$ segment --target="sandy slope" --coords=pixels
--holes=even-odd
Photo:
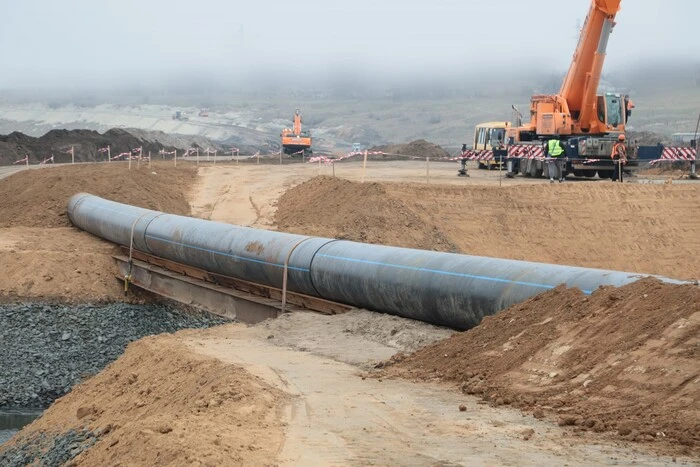
[[[85,465],[116,462],[150,464],[194,462],[216,464],[229,462],[298,465],[316,462],[347,464],[441,463],[519,465],[523,463],[576,464],[642,463],[646,465],[672,463],[670,458],[645,454],[615,437],[607,441],[599,435],[571,431],[508,409],[488,407],[450,387],[362,377],[365,370],[407,348],[402,342],[415,341],[434,332],[425,328],[408,332],[402,322],[358,315],[333,318],[297,315],[250,329],[235,325],[209,331],[151,338],[139,343],[109,369],[73,391],[27,431],[89,425],[92,430],[114,426],[93,449],[77,459]],[[684,263],[678,247],[695,248],[697,189],[694,185],[666,187],[615,185],[593,182],[551,186],[519,178],[500,190],[497,172],[475,172],[470,179],[457,179],[455,164],[437,165],[431,169],[431,186],[425,186],[426,169],[423,163],[396,162],[372,164],[364,175],[367,182],[394,181],[401,184],[342,184],[325,178],[305,185],[298,184],[318,174],[331,175],[329,166],[219,166],[199,169],[201,177],[190,198],[196,216],[259,227],[271,227],[277,219],[286,219],[290,230],[311,234],[342,232],[348,239],[363,234],[367,242],[386,240],[398,245],[440,248],[464,248],[471,253],[504,252],[523,257],[623,269],[644,265],[651,271],[684,278],[696,274],[691,259]],[[62,239],[61,228],[42,232],[20,224],[0,234],[0,246],[17,265],[15,279],[28,280],[24,252],[35,250],[33,258],[51,257],[37,246],[48,238]],[[615,257],[616,244],[603,241],[593,257],[563,247],[570,236],[604,240],[620,233],[631,245],[648,231],[658,236],[667,231],[678,237],[676,244],[654,236],[653,251],[638,245]],[[72,237],[65,248],[104,254],[110,247],[94,239]],[[37,275],[77,268],[76,264],[59,261],[34,262]],[[364,176],[360,162],[336,166],[336,174],[358,182]],[[92,278],[106,267],[103,259],[80,263]],[[252,404],[214,383],[214,379],[240,388]],[[431,235],[437,231],[452,244],[430,243]],[[155,200],[159,190],[144,192],[135,186],[133,192]],[[96,279],[91,295],[109,290]],[[591,205],[603,212],[593,220],[590,213]],[[278,203],[276,198],[287,189],[297,186]],[[513,243],[530,239],[530,244],[514,249]],[[607,215],[619,223],[604,221]]]

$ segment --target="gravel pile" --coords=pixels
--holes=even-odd
[[[31,438],[17,440],[15,444],[0,454],[0,465],[8,467],[18,467],[30,465],[38,461],[40,466],[61,466],[92,446],[98,441],[98,434],[85,430],[77,431],[73,429],[59,435],[51,435],[43,433]]]
[[[83,379],[99,372],[108,364],[118,358],[129,343],[148,335],[173,332],[188,328],[205,328],[225,323],[223,319],[201,314],[185,312],[168,305],[139,305],[116,303],[104,305],[60,305],[32,304],[0,304],[0,341],[2,345],[0,356],[0,407],[47,407],[57,398],[70,391],[71,387]]]

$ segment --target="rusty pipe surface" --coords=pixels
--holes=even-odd
[[[586,295],[602,285],[621,286],[638,280],[646,275],[633,273],[464,255],[360,243],[262,230],[159,212],[114,202],[81,192],[69,199],[68,216],[75,226],[120,245],[130,245],[143,252],[212,272],[277,288],[283,288],[285,262],[288,264],[287,290],[375,311],[387,313],[459,329],[467,329],[477,325],[482,318],[562,284],[581,289]],[[659,278],[667,282],[680,283],[671,279]]]

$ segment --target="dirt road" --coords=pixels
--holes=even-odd
[[[307,320],[303,315],[295,315],[282,322],[251,328],[228,326],[189,337],[185,341],[195,352],[244,368],[267,383],[292,396],[292,403],[285,408],[286,437],[278,458],[281,465],[559,465],[567,463],[597,465],[624,464],[665,465],[669,460],[638,453],[627,448],[600,444],[587,444],[550,423],[527,417],[515,410],[490,408],[472,397],[462,395],[446,387],[432,384],[417,384],[405,381],[364,378],[357,366],[359,360],[366,364],[393,354],[396,348],[356,335],[343,339],[344,327],[337,318]],[[275,345],[276,336],[287,332],[297,333],[299,339],[296,348]]]

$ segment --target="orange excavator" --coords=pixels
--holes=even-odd
[[[311,154],[311,150],[312,140],[310,132],[306,131],[302,131],[302,121],[299,109],[297,109],[294,116],[294,120],[293,129],[285,128],[281,134],[281,142],[283,150],[285,154],[302,156]]]
[[[592,0],[569,70],[557,95],[532,95],[530,107],[530,122],[523,124],[522,117],[515,107],[515,120],[506,132],[506,141],[509,145],[508,156],[528,152],[527,146],[542,146],[543,142],[557,134],[566,144],[567,172],[579,176],[593,177],[597,173],[602,178],[608,178],[614,168],[610,157],[612,147],[620,134],[624,134],[626,124],[634,105],[627,95],[612,93],[597,94],[609,39],[615,25],[615,18],[620,9],[621,0]],[[527,175],[540,176],[545,168],[541,159],[520,157],[515,159],[508,159],[508,171],[511,176],[519,172]],[[637,161],[630,161],[629,167]]]

